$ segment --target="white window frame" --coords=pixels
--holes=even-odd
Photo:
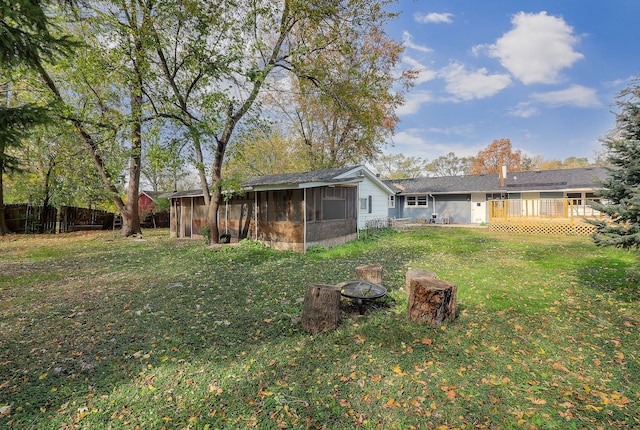
[[[369,199],[365,197],[361,197],[359,200],[359,209],[362,211],[367,211],[368,209],[368,201]]]
[[[388,208],[395,208],[395,204],[396,200],[395,199],[395,195],[389,195],[388,200]]]
[[[426,195],[415,195],[411,196],[406,196],[405,201],[405,206],[408,207],[428,207],[428,196]]]

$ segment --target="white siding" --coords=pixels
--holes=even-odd
[[[361,229],[365,228],[367,220],[375,218],[387,217],[389,213],[388,202],[389,193],[385,190],[381,188],[374,182],[372,180],[365,176],[358,186],[358,228]],[[367,204],[371,203],[371,208],[363,209],[365,210],[360,209],[360,199],[364,198],[367,199]],[[372,199],[368,199],[370,195]]]

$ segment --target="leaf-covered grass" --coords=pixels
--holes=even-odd
[[[248,241],[237,247],[209,248],[198,242],[171,240],[166,230],[147,232],[144,239],[120,239],[110,232],[46,236],[9,236],[0,238],[0,428],[106,428],[226,429],[231,428],[455,428],[626,429],[640,426],[640,270],[638,254],[595,246],[586,238],[495,235],[484,230],[431,227],[398,233],[386,232],[330,250],[317,249],[305,255],[276,251]],[[383,283],[391,292],[380,307],[360,315],[344,300],[345,317],[336,330],[312,336],[299,323],[306,283],[315,282],[331,284],[353,279],[356,265],[378,263],[384,267]],[[406,319],[405,274],[409,268],[425,268],[458,285],[459,315],[454,322],[437,328],[411,323]]]

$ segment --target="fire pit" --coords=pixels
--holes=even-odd
[[[366,302],[375,300],[384,296],[387,294],[387,289],[380,285],[366,281],[359,280],[357,281],[348,281],[340,283],[336,286],[340,288],[342,296],[352,299],[358,305],[360,313],[363,314],[363,306]]]

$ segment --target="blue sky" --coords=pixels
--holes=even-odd
[[[398,153],[430,160],[453,151],[457,156],[470,156],[487,147],[494,139],[509,138],[514,149],[521,149],[526,155],[563,160],[571,156],[593,158],[595,151],[603,149],[600,141],[614,126],[615,96],[628,85],[631,78],[640,74],[640,53],[638,31],[640,20],[640,0],[555,0],[551,1],[491,0],[400,0],[396,9],[402,13],[387,29],[390,36],[405,42],[402,67],[421,70],[415,87],[406,96],[406,104],[397,111],[401,121],[391,144],[384,153]]]

